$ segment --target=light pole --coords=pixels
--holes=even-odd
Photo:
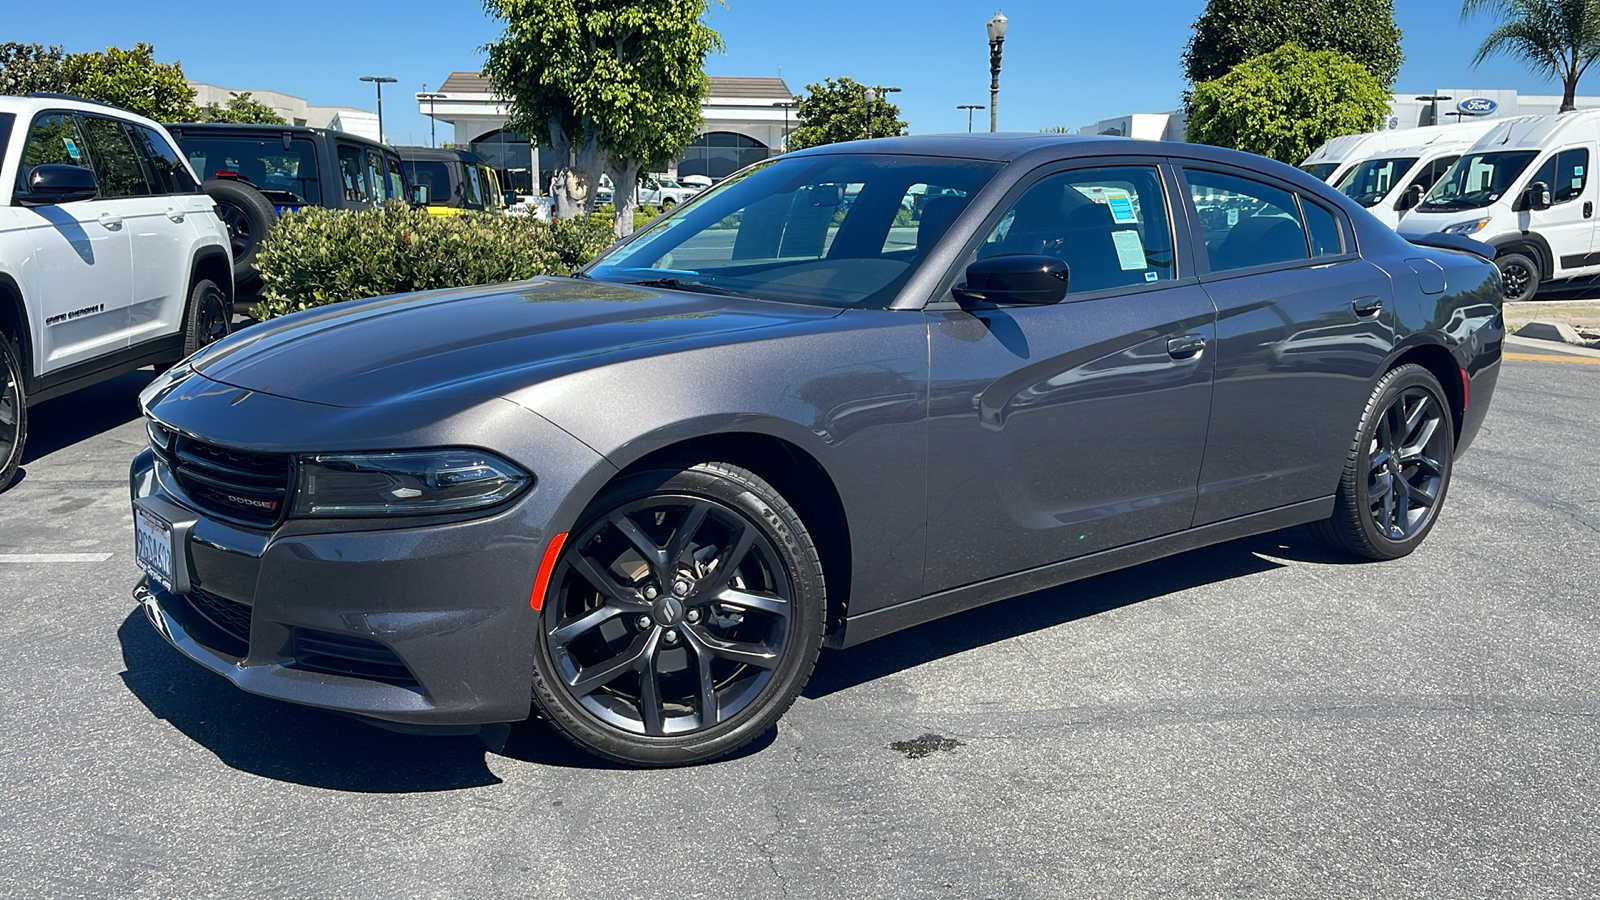
[[[446,99],[446,94],[435,92],[427,92],[425,83],[422,92],[415,95],[418,100],[427,100],[429,104],[430,130],[430,147],[436,147],[436,121],[434,118],[434,101],[437,99]]]
[[[1439,119],[1439,110],[1438,103],[1441,101],[1450,101],[1453,97],[1442,95],[1422,95],[1415,98],[1419,101],[1432,101],[1430,126],[1440,124]]]
[[[379,138],[380,144],[384,142],[382,103],[382,84],[398,82],[396,78],[384,76],[361,76],[359,81],[375,83],[377,92],[377,111],[380,134]]]
[[[969,114],[969,123],[968,134],[972,133],[973,127],[973,112],[976,110],[982,110],[987,108],[983,105],[962,104],[955,107],[959,110],[966,110]]]
[[[880,85],[873,88],[866,88],[865,93],[867,112],[867,138],[871,139],[873,135],[873,107],[880,94],[884,94],[901,92],[902,88],[894,87],[884,87]]]
[[[1002,58],[1002,49],[1009,20],[1004,16],[1003,11],[998,11],[986,24],[990,48],[991,78],[991,95],[989,107],[990,115],[990,133],[997,132],[997,111],[999,80]]]
[[[779,101],[772,104],[773,107],[780,107],[784,109],[785,121],[782,141],[781,143],[783,152],[787,151],[787,142],[789,135],[789,110],[797,107],[798,103],[792,99],[788,101]]]

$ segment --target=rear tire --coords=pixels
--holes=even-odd
[[[557,730],[589,752],[631,765],[670,766],[709,761],[737,750],[764,734],[786,712],[809,678],[820,649],[826,606],[822,566],[812,539],[790,504],[757,474],[727,463],[704,462],[681,469],[650,470],[627,476],[600,493],[572,531],[542,600],[533,677],[534,699]]]
[[[273,206],[261,193],[249,185],[226,179],[213,179],[204,183],[204,190],[216,203],[221,218],[228,232],[232,255],[233,275],[237,290],[243,290],[257,282],[254,264],[259,251],[277,217]]]
[[[1408,555],[1421,544],[1435,523],[1446,496],[1453,467],[1454,429],[1449,404],[1436,378],[1424,367],[1408,363],[1388,372],[1377,384],[1362,415],[1337,492],[1333,516],[1310,527],[1313,534],[1328,545],[1365,559],[1388,560]]]
[[[1523,302],[1533,300],[1537,293],[1542,276],[1539,264],[1531,255],[1519,252],[1513,252],[1496,256],[1495,263],[1501,274],[1503,286],[1503,302]]]
[[[21,461],[27,434],[27,409],[23,386],[23,373],[19,353],[6,335],[0,333],[0,492],[10,486]]]
[[[208,279],[199,279],[193,287],[187,306],[184,336],[184,356],[190,355],[199,349],[227,336],[232,332],[233,309],[226,296],[216,283]]]

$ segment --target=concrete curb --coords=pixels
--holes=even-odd
[[[1511,335],[1506,337],[1505,342],[1508,350],[1525,350],[1531,352],[1563,354],[1593,358],[1600,358],[1600,350],[1591,349],[1567,344],[1556,341],[1526,338]]]

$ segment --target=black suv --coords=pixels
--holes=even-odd
[[[259,248],[277,215],[307,206],[354,209],[371,207],[391,199],[409,201],[409,181],[396,151],[384,144],[344,132],[298,126],[207,123],[167,125],[189,163],[202,179],[205,192],[215,200],[220,216],[228,228],[232,249],[234,278],[243,291],[255,283],[253,265]]]

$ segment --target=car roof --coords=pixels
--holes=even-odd
[[[457,160],[470,163],[486,163],[482,157],[471,151],[459,149],[435,148],[424,147],[419,145],[396,145],[394,149],[398,152],[403,160],[439,160],[444,161]]]
[[[209,122],[205,123],[169,123],[165,126],[170,130],[188,133],[230,133],[252,135],[279,135],[286,132],[290,134],[313,137],[336,137],[376,147],[387,147],[387,145],[354,133],[323,128],[284,124],[252,124]]]
[[[66,94],[48,93],[37,93],[25,97],[9,96],[0,96],[0,113],[12,113],[21,118],[28,118],[43,110],[69,110],[90,113],[109,114],[150,126],[160,127],[159,123],[128,110],[113,105]]]

